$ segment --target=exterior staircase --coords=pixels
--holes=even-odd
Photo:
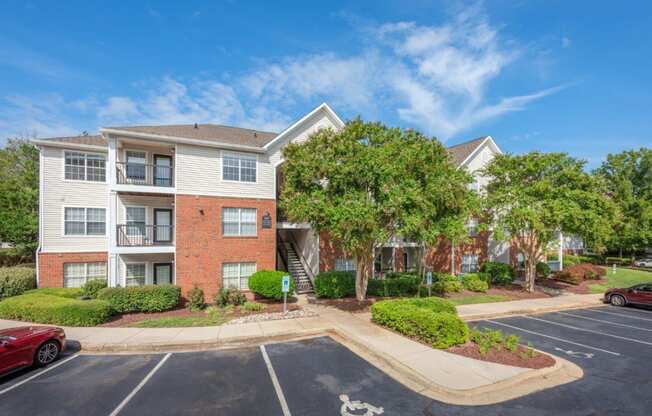
[[[288,272],[295,282],[296,288],[296,292],[299,294],[313,292],[313,288],[312,283],[299,258],[299,257],[291,243],[284,243],[287,255],[287,264]]]

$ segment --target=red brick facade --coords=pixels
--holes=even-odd
[[[269,269],[274,270],[276,266],[276,201],[267,199],[254,199],[183,195],[177,195],[175,207],[176,219],[176,284],[181,286],[184,296],[195,285],[203,289],[207,301],[211,301],[222,286],[222,265],[226,263],[255,262],[257,270]],[[224,207],[241,208],[257,208],[257,237],[224,237],[222,230],[222,211]],[[262,228],[263,218],[268,213],[271,217],[271,228]]]
[[[108,257],[107,252],[80,252],[78,253],[39,253],[38,257],[39,263],[39,287],[43,288],[56,287],[63,287],[64,279],[64,263],[106,262]]]
[[[336,258],[348,258],[349,256],[344,255],[343,251],[331,240],[329,234],[323,231],[319,236],[319,271],[322,272],[335,270]]]

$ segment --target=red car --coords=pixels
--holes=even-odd
[[[604,296],[604,301],[610,303],[615,306],[623,306],[630,304],[652,306],[652,282],[640,284],[627,288],[614,288],[607,291]]]
[[[51,363],[57,359],[61,352],[65,349],[66,339],[64,330],[58,327],[38,326],[26,326],[0,330],[0,374],[19,369],[23,367],[35,365],[38,366],[44,366]]]

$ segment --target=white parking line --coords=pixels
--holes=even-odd
[[[622,355],[619,353],[595,347],[590,346],[572,341],[556,337],[538,332],[525,329],[515,326],[491,320],[485,321],[498,325],[510,328],[524,332],[551,339],[565,343],[582,347],[598,351],[617,356]]]
[[[70,361],[78,356],[80,354],[75,354],[71,356],[47,367],[41,371],[27,378],[0,391],[0,395],[4,394],[38,377],[43,374],[48,372]]]
[[[524,318],[535,320],[575,330],[580,331],[592,333],[601,335],[624,340],[641,344],[652,346],[652,343],[640,340],[611,334],[600,331],[595,331],[556,322],[530,316],[524,316]]]
[[[597,309],[586,309],[586,310],[595,312],[600,313],[618,316],[628,318],[646,321],[652,322],[652,319],[648,318],[645,318],[625,313],[625,314],[618,313],[612,312],[608,312],[603,310]]]
[[[147,375],[141,381],[132,391],[115,409],[109,416],[113,416],[117,415],[140,390],[149,380],[162,366],[169,358],[173,353],[167,353]]]
[[[271,361],[267,353],[264,345],[260,345],[260,349],[274,387],[280,403],[284,416],[291,416],[291,414],[288,406],[282,389],[272,365]]]
[[[619,323],[598,319],[576,314],[558,311],[556,313],[573,317],[580,318],[593,321],[610,324],[613,325],[618,326],[635,329],[645,331],[652,332],[652,329],[638,327],[636,326]]]

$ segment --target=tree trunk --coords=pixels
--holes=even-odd
[[[356,271],[356,298],[359,302],[365,300],[369,276],[369,268],[371,261],[369,255],[365,256],[357,256],[356,259],[357,264]]]
[[[526,290],[529,292],[534,292],[535,288],[536,271],[536,267],[537,261],[536,256],[532,256],[532,254],[528,254],[525,260],[525,276]]]

